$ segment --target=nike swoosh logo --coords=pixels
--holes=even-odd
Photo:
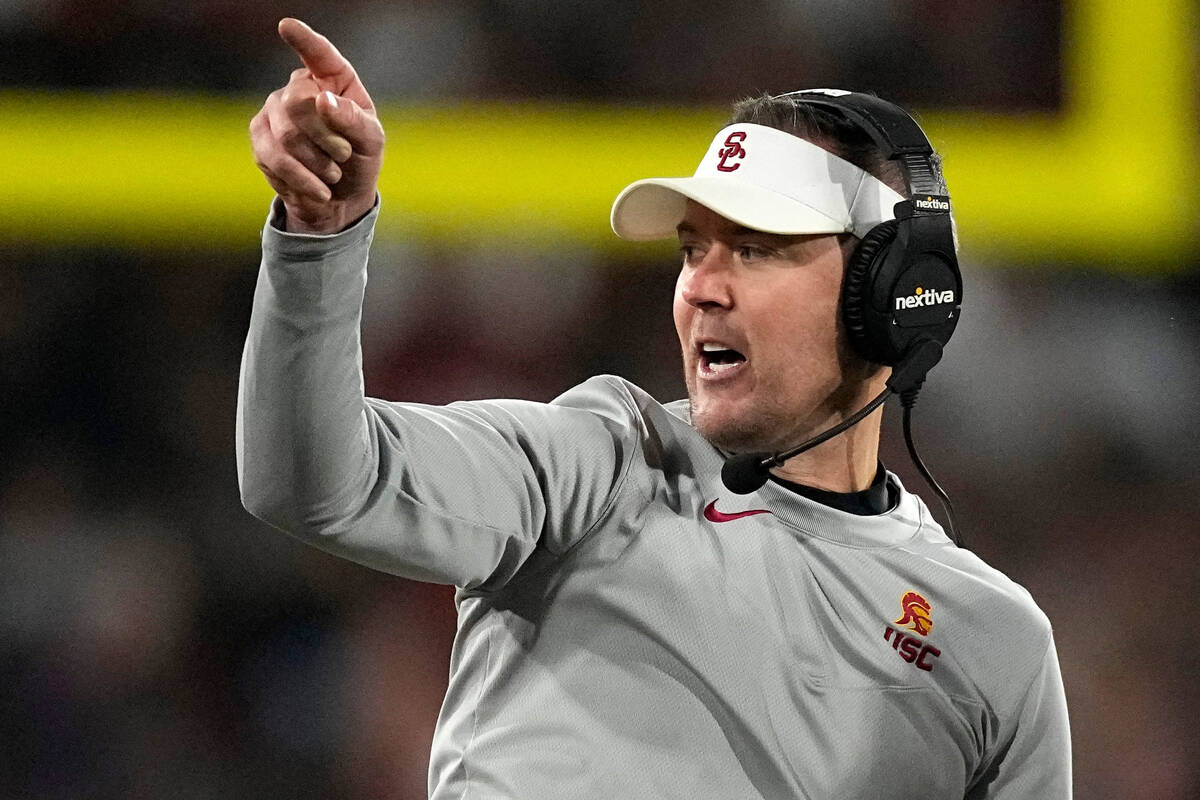
[[[715,508],[716,499],[706,506],[703,513],[705,518],[713,522],[726,522],[758,514],[766,514],[773,513],[765,509],[754,509],[745,511],[728,513],[720,511]]]

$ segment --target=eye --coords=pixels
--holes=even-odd
[[[698,249],[695,244],[687,243],[681,243],[679,247],[679,252],[683,263],[686,264],[691,263],[695,261]]]
[[[757,244],[742,244],[737,246],[736,251],[739,258],[744,261],[750,261],[759,260],[770,256],[771,252],[768,248]]]

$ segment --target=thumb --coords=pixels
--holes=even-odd
[[[352,145],[354,152],[369,158],[379,155],[383,150],[384,137],[382,127],[374,114],[366,111],[353,100],[326,90],[319,94],[316,101],[317,111],[332,130],[342,135]]]

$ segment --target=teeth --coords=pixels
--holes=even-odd
[[[725,350],[730,349],[721,345],[710,343],[704,343],[702,346],[702,350],[705,352],[712,352]]]
[[[740,365],[740,362],[727,362],[725,363],[715,363],[709,366],[711,372],[717,373]]]

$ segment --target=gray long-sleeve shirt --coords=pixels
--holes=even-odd
[[[1069,798],[1070,750],[1066,705],[1050,625],[1025,590],[948,540],[919,498],[898,485],[899,503],[885,515],[855,516],[821,505],[773,483],[746,497],[731,496],[718,478],[723,457],[689,425],[686,403],[660,404],[628,382],[609,376],[593,378],[547,404],[510,400],[466,402],[440,407],[364,398],[358,326],[375,211],[354,227],[334,236],[289,235],[268,224],[238,396],[237,455],[243,501],[252,514],[316,546],[392,574],[456,585],[459,620],[447,691],[431,754],[430,791],[433,798],[997,798]]]

